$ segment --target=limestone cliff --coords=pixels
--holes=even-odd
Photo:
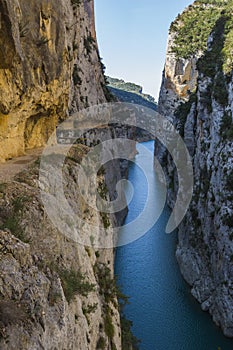
[[[68,0],[56,1],[38,0],[29,2],[25,0],[0,0],[0,43],[1,47],[0,58],[0,161],[22,154],[25,149],[43,146],[59,120],[63,120],[70,112],[98,103],[106,102],[102,87],[104,83],[95,34],[93,0]]]
[[[5,177],[6,183],[0,183],[0,348],[26,350],[33,349],[84,350],[107,349],[112,350],[121,349],[121,325],[117,298],[118,292],[113,273],[114,255],[113,249],[98,249],[94,247],[94,240],[100,234],[99,228],[103,227],[111,230],[111,226],[123,221],[127,208],[116,216],[104,214],[94,210],[86,204],[77,188],[77,165],[89,149],[87,145],[93,146],[98,142],[100,134],[109,139],[124,131],[114,131],[107,129],[92,130],[86,134],[86,145],[75,145],[63,169],[67,198],[75,214],[94,227],[91,233],[84,224],[80,229],[80,234],[85,235],[88,245],[77,244],[52,224],[43,206],[38,185],[38,176],[39,162],[33,163],[30,168],[19,174],[11,181]],[[93,0],[31,0],[0,0],[0,162],[19,155],[24,154],[25,150],[44,146],[59,122],[64,120],[68,115],[86,107],[106,102],[105,82],[97,46],[94,21],[94,9]],[[118,161],[108,162],[98,176],[99,186],[105,198],[112,199],[116,194],[116,183],[121,179],[122,171]],[[59,154],[54,154],[55,163]],[[55,173],[53,179],[47,179],[56,182]],[[95,194],[92,199],[94,204],[96,200]],[[128,150],[132,155],[134,150]]]
[[[159,112],[169,118],[177,128],[184,139],[193,160],[194,176],[194,187],[192,203],[179,229],[179,241],[177,249],[177,257],[183,276],[192,288],[192,294],[201,304],[203,310],[208,310],[217,324],[221,326],[226,336],[233,337],[233,189],[232,185],[233,177],[233,160],[232,156],[233,136],[233,123],[232,119],[233,99],[232,88],[233,84],[232,73],[232,30],[232,1],[195,1],[193,5],[186,9],[171,25],[168,43],[167,55],[159,102]],[[163,163],[169,185],[168,194],[169,205],[173,207],[178,186],[177,178],[171,157],[162,145],[157,142],[154,155]]]

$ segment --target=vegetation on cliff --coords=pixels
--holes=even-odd
[[[222,66],[225,73],[231,72],[233,65],[233,25],[232,12],[233,0],[226,1],[224,0],[214,0],[206,1],[204,0],[194,1],[194,4],[189,6],[182,14],[177,17],[175,21],[171,25],[170,32],[175,34],[174,44],[172,48],[177,57],[186,59],[206,51],[208,47],[208,39],[215,30],[215,26],[218,26],[218,21],[225,21],[223,32],[222,31],[223,40],[218,40],[219,44],[220,53],[222,60]]]
[[[212,6],[208,7],[203,3],[195,2],[194,5],[189,6],[186,11],[184,11],[182,15],[178,15],[175,21],[171,24],[170,31],[176,34],[174,42],[174,45],[172,49],[178,58],[188,58],[195,55],[199,51],[203,52],[207,47],[207,41],[210,34],[213,28],[215,23],[219,17],[221,13],[221,9],[219,6],[215,7]]]
[[[134,83],[129,82],[125,82],[123,79],[113,78],[108,76],[106,77],[109,85],[116,88],[121,89],[125,91],[132,92],[139,94],[141,94],[143,89],[142,86],[138,85]]]
[[[142,87],[138,85],[133,83],[127,82],[121,79],[106,77],[107,81],[107,89],[109,90],[111,94],[115,96],[118,101],[137,104],[155,110],[157,110],[157,105],[154,98],[150,95],[142,93],[143,88]]]
[[[199,73],[209,79],[208,87],[204,91],[200,91],[200,100],[208,113],[212,113],[213,109],[213,100],[215,100],[218,104],[224,108],[228,109],[228,100],[229,96],[228,87],[233,67],[233,26],[232,11],[233,1],[215,0],[217,1],[203,1],[196,1],[191,5],[180,15],[176,19],[172,24],[170,28],[170,33],[174,35],[174,42],[172,49],[178,59],[188,59],[192,57],[200,57],[197,62],[197,68]],[[194,90],[188,102],[182,103],[175,112],[175,116],[179,119],[179,126],[180,134],[184,135],[184,125],[192,105],[196,100]],[[233,129],[232,116],[231,111],[227,110],[224,115],[220,132],[225,140],[232,139]],[[227,126],[227,133],[222,129]]]
[[[122,79],[113,78],[108,76],[106,76],[108,86],[113,88],[121,90],[125,92],[133,93],[138,95],[144,99],[152,103],[156,103],[154,97],[148,94],[143,93],[143,87],[134,83],[130,82],[126,82]]]

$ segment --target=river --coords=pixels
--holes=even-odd
[[[133,321],[133,332],[141,341],[140,350],[219,350],[233,350],[233,340],[226,338],[219,328],[215,326],[209,314],[202,311],[200,306],[191,295],[190,288],[182,278],[175,256],[175,249],[177,241],[177,232],[167,235],[165,229],[170,213],[169,208],[165,207],[158,221],[146,234],[132,243],[119,247],[116,252],[115,271],[124,294],[130,297],[130,304],[126,306],[125,311],[127,318]],[[142,171],[137,165],[144,156],[140,149],[134,163],[131,163],[129,171],[129,180],[135,188],[132,200],[129,204],[129,212],[125,223],[132,222],[144,208],[146,201],[148,184]],[[155,200],[148,203],[151,217],[158,211],[162,195],[162,188],[153,169],[153,155],[151,155],[150,176],[147,177]],[[154,142],[143,143],[153,153]],[[132,190],[132,186],[127,186],[126,193],[129,197]],[[142,230],[145,223],[141,222]]]

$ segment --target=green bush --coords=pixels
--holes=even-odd
[[[138,341],[134,336],[131,331],[132,323],[126,319],[123,314],[123,310],[124,306],[128,303],[128,297],[123,294],[118,286],[116,277],[112,277],[111,270],[106,264],[102,263],[96,263],[94,267],[94,271],[100,288],[100,294],[104,297],[105,309],[104,329],[107,336],[112,339],[114,335],[114,327],[112,321],[112,311],[108,304],[111,303],[116,307],[120,306],[121,321],[122,337],[122,350],[129,350],[133,345],[133,349],[138,349],[137,345]],[[116,303],[116,297],[118,300],[119,304]]]
[[[4,212],[1,218],[2,220],[2,225],[1,223],[0,229],[9,229],[14,236],[15,236],[23,242],[28,244],[30,240],[26,236],[23,229],[21,225],[21,220],[22,212],[25,206],[26,202],[30,201],[30,198],[29,198],[25,196],[21,196],[21,197],[18,196],[13,199],[11,204],[11,208],[7,209],[5,213]]]
[[[216,72],[216,64],[220,63],[223,70],[224,74],[230,74],[233,68],[233,19],[232,14],[233,0],[212,0],[206,1],[204,0],[194,1],[194,4],[189,6],[182,14],[177,17],[170,27],[170,32],[176,33],[174,44],[172,49],[177,58],[184,58],[186,59],[196,55],[196,53],[201,52],[205,54],[205,57],[201,58],[199,62],[199,69],[205,72],[206,75],[214,77]],[[207,41],[212,32],[214,35],[215,39],[211,49],[207,51]]]
[[[216,22],[213,26],[212,28],[213,32],[213,40],[211,44],[211,49],[207,51],[205,51],[203,56],[198,60],[197,65],[199,72],[213,79],[214,79],[215,76],[217,72],[222,71],[223,59],[222,52],[224,45],[224,35],[225,27],[227,19],[225,16],[221,16]]]
[[[98,284],[100,288],[100,294],[104,296],[104,299],[106,303],[113,303],[115,307],[117,307],[116,300],[116,298],[118,298],[123,306],[125,304],[128,302],[128,298],[121,291],[117,283],[116,277],[112,277],[111,271],[109,267],[105,264],[96,262],[94,269],[95,275],[98,282]]]
[[[109,214],[108,214],[104,212],[100,212],[100,215],[102,219],[103,224],[105,229],[107,229],[111,226],[110,217],[109,219]]]
[[[198,1],[195,1],[193,6],[189,6],[187,10],[177,17],[177,18],[172,24],[169,31],[177,33],[172,50],[176,54],[177,58],[188,58],[195,55],[199,51],[205,51],[207,47],[207,41],[210,34],[217,20],[220,16],[222,8],[218,6],[223,4],[222,0],[218,2],[217,6],[207,7],[206,5],[209,1],[202,2]]]
[[[131,321],[127,320],[124,314],[121,314],[121,322],[122,340],[122,350],[126,350],[131,349],[135,350],[139,349],[139,345],[140,341],[134,336],[131,330],[131,328],[133,324]]]
[[[198,71],[204,75],[211,78],[211,81],[209,85],[205,95],[200,96],[206,104],[208,112],[212,112],[212,100],[215,99],[220,105],[224,107],[228,105],[228,90],[227,85],[229,77],[225,73],[223,69],[224,67],[224,57],[223,53],[224,47],[224,37],[226,34],[226,27],[228,22],[228,18],[226,15],[222,15],[216,22],[213,31],[213,40],[210,49],[204,53],[204,55],[198,60],[197,65]]]
[[[88,36],[84,38],[84,46],[86,50],[88,55],[90,54],[95,44],[95,39],[90,35],[88,35]]]
[[[225,12],[228,17],[228,20],[226,24],[225,31],[225,38],[224,47],[222,51],[223,59],[223,70],[225,74],[230,74],[233,68],[233,54],[232,56],[233,48],[233,21],[232,16],[233,0],[228,0],[226,5]]]
[[[104,318],[104,329],[107,336],[108,337],[111,339],[113,339],[115,332],[115,331],[112,319],[112,312],[110,307],[108,305],[107,307]]]
[[[95,304],[91,305],[93,304],[88,304],[87,306],[82,308],[83,313],[86,317],[88,314],[94,313],[97,309],[98,305],[96,302]]]
[[[60,277],[65,296],[68,302],[70,302],[74,297],[77,294],[87,297],[89,293],[95,290],[95,285],[90,283],[86,279],[84,275],[79,271],[69,270],[71,271],[65,270],[59,272]]]

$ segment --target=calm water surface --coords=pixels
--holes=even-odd
[[[182,278],[175,257],[175,248],[177,240],[177,232],[168,235],[164,232],[170,213],[166,206],[164,211],[155,225],[143,237],[132,243],[118,248],[116,255],[116,274],[122,287],[124,294],[130,296],[130,303],[125,310],[126,316],[133,321],[133,332],[141,341],[140,350],[218,350],[218,346],[223,350],[233,350],[233,340],[224,337],[221,331],[214,325],[209,314],[202,311],[199,305],[190,294],[190,288]],[[148,185],[141,169],[136,165],[144,155],[140,150],[136,160],[136,164],[130,164],[129,179],[134,186],[135,192],[129,206],[129,213],[125,223],[130,222],[136,218],[146,205],[147,191]],[[154,201],[149,203],[151,216],[158,212],[160,199],[162,198],[162,187],[153,171],[153,163],[151,158],[150,173],[149,180],[151,184],[154,197]],[[153,141],[143,144],[153,152]],[[131,234],[127,230],[122,234]],[[133,189],[128,186],[128,193]],[[142,228],[146,224],[142,222]]]

